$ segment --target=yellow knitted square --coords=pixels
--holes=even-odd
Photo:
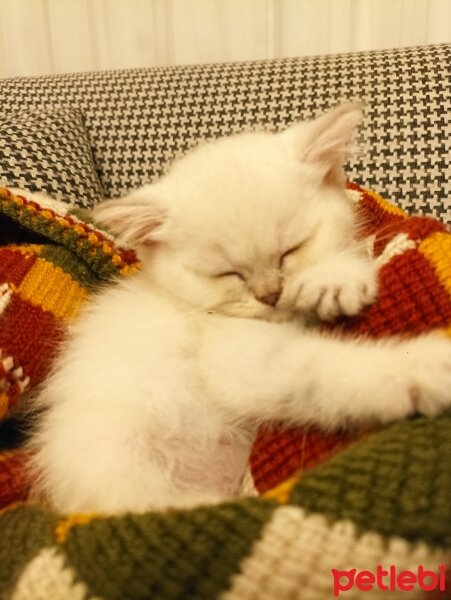
[[[71,319],[77,312],[86,295],[85,289],[78,284],[71,276],[65,273],[58,267],[49,262],[39,258],[26,275],[17,290],[21,297],[35,305],[40,305],[44,310],[52,312],[55,316],[66,320]]]
[[[444,232],[438,232],[433,234],[419,244],[418,249],[428,260],[433,267],[436,273],[438,278],[450,296],[451,294],[451,234]]]

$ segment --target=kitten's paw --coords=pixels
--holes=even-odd
[[[297,281],[297,292],[295,302],[295,306],[298,311],[306,313],[313,313],[323,320],[331,320],[341,315],[352,316],[356,315],[366,306],[374,302],[377,294],[377,281],[375,264],[368,260],[350,260],[346,261],[338,261],[325,265],[318,265],[305,270],[299,277]]]
[[[404,354],[403,361],[403,368],[405,369],[407,390],[409,395],[413,412],[433,416],[451,407],[451,340],[445,336],[435,335],[429,335],[406,342],[402,345]]]

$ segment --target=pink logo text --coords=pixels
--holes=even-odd
[[[333,580],[334,596],[337,597],[343,592],[350,590],[355,586],[362,591],[370,591],[375,588],[384,591],[393,591],[397,590],[406,591],[412,591],[416,586],[425,591],[431,591],[436,590],[445,591],[446,582],[445,577],[446,565],[439,565],[438,572],[426,570],[420,564],[416,572],[408,570],[399,571],[392,565],[385,570],[381,565],[377,565],[375,572],[367,570],[357,571],[357,569],[343,570],[332,569]]]

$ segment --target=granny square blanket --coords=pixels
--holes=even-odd
[[[93,514],[62,515],[28,498],[31,483],[26,476],[27,453],[9,434],[28,392],[44,379],[69,325],[92,291],[118,277],[127,277],[140,266],[133,251],[118,247],[113,238],[67,205],[54,201],[39,202],[0,188],[0,420],[0,567],[0,600],[208,600],[218,598],[222,600],[314,600],[400,597],[396,572],[409,571],[417,576],[407,598],[423,598],[425,586],[438,594],[445,585],[451,598],[451,413],[434,418],[417,417],[374,431],[327,435],[315,430],[304,430],[272,424],[260,432],[252,451],[248,473],[258,494],[218,505],[186,510],[116,516]],[[378,338],[391,335],[415,336],[433,330],[451,337],[451,233],[436,219],[408,215],[373,192],[349,182],[348,194],[366,222],[364,233],[371,245],[379,267],[380,292],[377,302],[355,318],[338,320],[333,326],[340,336],[363,335]],[[385,568],[388,596],[372,582],[373,596],[354,584],[356,572],[374,573]],[[418,585],[425,570],[436,574]]]

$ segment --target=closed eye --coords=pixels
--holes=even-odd
[[[279,267],[282,267],[284,262],[286,258],[301,249],[301,248],[305,243],[307,241],[303,241],[290,248],[281,255],[279,261]]]
[[[232,277],[236,277],[243,281],[245,281],[245,278],[243,274],[239,272],[235,271],[225,271],[227,272],[220,273],[216,275],[217,278]]]

